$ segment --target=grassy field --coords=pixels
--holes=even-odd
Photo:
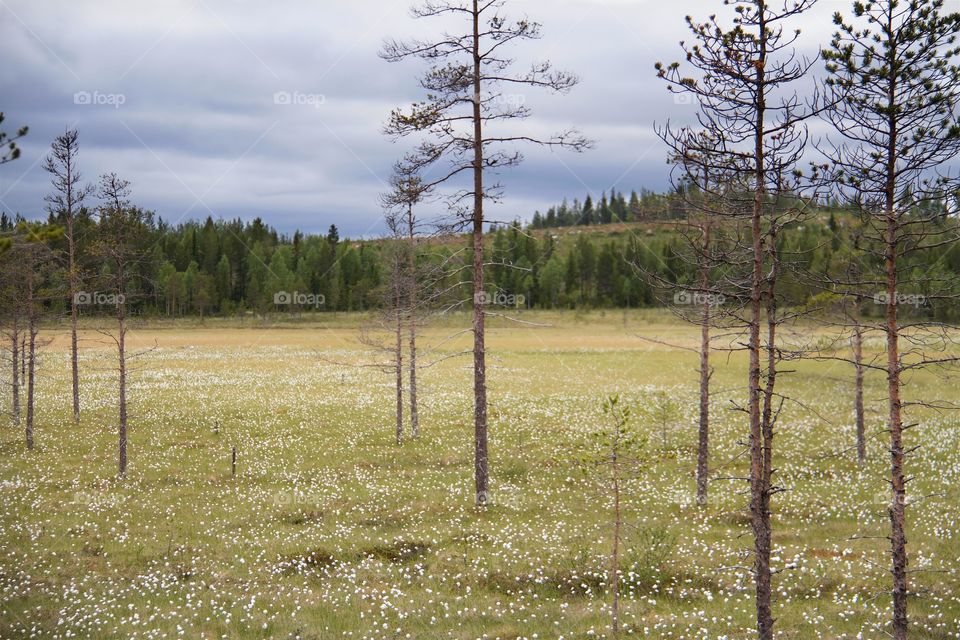
[[[575,461],[590,432],[603,425],[602,398],[617,392],[636,409],[636,426],[649,434],[647,465],[627,487],[628,547],[623,621],[631,635],[654,638],[750,638],[754,621],[744,483],[727,479],[745,475],[745,422],[732,403],[744,397],[745,368],[741,354],[715,356],[712,442],[714,474],[709,507],[693,506],[697,367],[697,331],[656,313],[525,315],[540,326],[495,323],[489,334],[493,506],[479,511],[472,505],[472,368],[468,358],[450,358],[422,372],[422,440],[394,445],[391,376],[360,364],[372,356],[357,340],[357,317],[330,317],[321,324],[216,323],[138,327],[131,338],[140,355],[133,374],[130,470],[125,480],[115,478],[114,376],[109,345],[92,329],[83,333],[83,423],[74,427],[69,418],[69,364],[63,332],[44,351],[40,370],[36,450],[27,452],[19,429],[3,424],[0,463],[0,638],[608,638],[606,561],[611,535],[609,496]],[[786,490],[774,498],[775,611],[780,638],[884,638],[890,611],[886,512],[888,466],[882,429],[884,380],[872,373],[867,380],[871,460],[860,469],[853,453],[851,370],[837,363],[800,363],[782,381],[784,391],[802,402],[787,404],[777,439],[777,482]],[[924,445],[909,457],[912,495],[932,496],[908,509],[908,538],[916,597],[910,602],[914,638],[960,638],[960,417],[911,412],[910,444]],[[908,396],[953,401],[958,381],[919,374],[909,380]],[[682,407],[663,444],[661,428],[647,413],[663,393]],[[425,347],[466,323],[461,316],[427,332]],[[469,346],[465,334],[434,352],[452,354]],[[230,454],[237,447],[237,477],[230,477]]]

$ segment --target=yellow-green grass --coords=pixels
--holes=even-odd
[[[82,336],[83,421],[75,426],[70,417],[68,342],[63,328],[50,330],[39,368],[35,451],[26,452],[21,429],[3,424],[0,463],[0,637],[188,638],[609,638],[607,573],[611,531],[609,495],[576,461],[591,432],[603,426],[602,398],[616,392],[635,408],[635,427],[648,434],[647,462],[626,488],[625,632],[651,638],[748,638],[753,636],[750,538],[744,492],[746,424],[741,412],[746,372],[742,351],[714,354],[711,501],[704,509],[693,504],[697,403],[697,329],[663,314],[643,312],[524,314],[525,325],[493,319],[489,333],[490,437],[493,507],[473,507],[472,361],[453,355],[470,348],[469,334],[443,339],[469,325],[466,316],[443,317],[424,331],[420,393],[422,439],[394,444],[392,377],[369,364],[384,359],[358,341],[361,316],[339,315],[301,322],[222,321],[162,323],[134,327],[132,346],[130,468],[125,480],[116,479],[115,378],[111,348],[90,320]],[[783,638],[883,638],[890,613],[886,511],[888,460],[883,437],[884,379],[871,371],[867,383],[869,462],[861,468],[854,462],[850,366],[836,362],[798,362],[781,381],[785,402],[776,441],[777,483],[786,490],[773,498],[777,632]],[[931,496],[908,509],[913,638],[960,638],[960,457],[956,417],[912,410],[909,445],[924,445],[907,459],[913,496]],[[956,381],[932,373],[913,376],[906,391],[910,399],[952,401]],[[664,449],[659,426],[646,413],[662,391],[682,406]],[[787,339],[804,340],[817,330],[803,326]],[[231,477],[230,454],[238,448],[238,475]]]

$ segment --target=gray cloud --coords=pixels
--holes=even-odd
[[[136,200],[171,221],[187,218],[261,216],[281,230],[321,231],[334,222],[349,236],[372,235],[382,230],[377,200],[393,160],[407,148],[384,139],[379,131],[390,110],[420,97],[414,77],[423,67],[415,62],[389,65],[375,55],[384,38],[426,35],[443,25],[408,18],[408,0],[289,0],[267,3],[250,0],[170,0],[156,4],[119,0],[0,0],[0,82],[7,129],[26,124],[32,127],[20,160],[1,169],[0,208],[40,216],[49,181],[40,164],[54,135],[73,125],[81,132],[81,167],[87,179],[114,170],[133,181]],[[652,131],[653,121],[689,120],[694,108],[676,104],[653,74],[653,63],[679,57],[677,42],[685,36],[684,14],[703,16],[723,9],[710,0],[676,2],[612,0],[511,0],[511,15],[526,14],[544,24],[544,40],[515,51],[521,62],[546,57],[581,76],[582,82],[570,95],[557,97],[534,92],[524,96],[535,116],[523,125],[529,131],[547,132],[575,125],[598,143],[595,151],[579,156],[527,148],[525,165],[500,177],[507,195],[490,213],[494,220],[525,216],[562,199],[611,189],[664,188],[668,183],[663,148]],[[827,2],[806,20],[803,46],[810,52],[830,33],[829,14],[848,3]],[[278,91],[297,104],[276,104]],[[75,94],[89,97],[90,104],[75,104]]]

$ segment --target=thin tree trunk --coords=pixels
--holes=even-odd
[[[417,389],[417,349],[416,345],[417,325],[416,315],[418,302],[417,289],[417,258],[416,241],[412,206],[408,210],[408,228],[410,245],[409,266],[410,270],[408,286],[409,310],[409,379],[410,421],[412,436],[415,440],[420,437]]]
[[[124,476],[127,469],[127,431],[128,425],[126,387],[125,341],[126,333],[125,303],[121,301],[118,305],[118,334],[119,400],[119,475]],[[122,270],[120,276],[122,279]]]
[[[23,357],[23,353],[20,349],[20,338],[19,319],[15,312],[11,334],[12,372],[12,418],[14,426],[19,426],[21,410],[20,401],[20,361]]]
[[[769,528],[768,499],[765,483],[765,439],[761,419],[761,369],[760,365],[764,250],[762,235],[762,221],[766,191],[764,135],[766,99],[765,92],[766,32],[765,1],[759,0],[757,10],[759,16],[760,48],[759,59],[756,63],[756,81],[757,85],[754,159],[756,163],[752,223],[753,271],[751,285],[751,319],[749,331],[749,404],[751,460],[750,469],[751,493],[751,523],[754,536],[754,570],[757,625],[760,640],[773,640],[773,631]]]
[[[26,362],[21,356],[20,367],[20,384],[22,387],[25,383],[26,377]],[[20,351],[21,355],[26,352],[26,336],[21,334]]]
[[[766,528],[763,507],[765,503],[763,487],[763,436],[761,428],[760,401],[761,392],[760,345],[760,325],[762,321],[760,283],[762,276],[762,245],[760,235],[760,205],[758,196],[755,202],[755,210],[753,223],[754,271],[751,295],[751,318],[749,330],[749,404],[750,442],[751,524],[755,540],[754,559],[754,574],[756,586],[756,604],[758,629],[761,640],[772,640],[772,630],[770,599],[771,593],[770,586],[769,548],[765,548],[764,541]]]
[[[399,290],[396,293],[396,323],[395,332],[396,336],[395,353],[396,381],[396,444],[400,446],[403,442],[403,413],[404,409],[403,386],[403,356],[402,351],[403,329],[403,316],[401,306],[401,296]]]
[[[415,314],[411,312],[409,331],[409,374],[410,388],[409,392],[410,408],[410,420],[412,435],[415,440],[420,438],[417,390],[416,339],[416,323]]]
[[[26,354],[27,364],[27,400],[26,423],[26,444],[28,450],[32,450],[34,446],[34,427],[35,405],[35,374],[36,340],[37,331],[36,320],[31,312],[29,323],[28,334],[28,354]]]
[[[891,545],[893,589],[893,632],[895,640],[908,640],[908,613],[907,606],[908,594],[906,537],[905,532],[906,483],[904,475],[904,457],[899,343],[898,300],[897,294],[898,280],[897,264],[899,227],[896,209],[896,185],[899,130],[898,126],[896,69],[891,66],[888,84],[889,132],[886,162],[887,183],[885,191],[886,253],[885,259],[887,304],[886,309],[887,360],[891,470],[891,504],[889,513],[891,525]],[[892,32],[893,10],[888,13],[888,32]]]
[[[864,394],[863,389],[865,369],[863,363],[863,334],[858,315],[855,320],[853,338],[853,344],[855,371],[855,396],[854,400],[855,410],[857,456],[858,462],[863,463],[866,459],[865,415],[864,410]]]
[[[71,360],[73,415],[75,424],[79,422],[81,413],[79,386],[78,350],[77,330],[78,326],[78,309],[76,295],[78,291],[75,255],[75,246],[73,213],[68,203],[67,221],[68,259],[69,281],[69,293],[71,309]],[[73,197],[68,194],[68,202]]]
[[[887,289],[891,299],[887,306],[888,356],[888,377],[891,448],[891,477],[892,499],[890,510],[894,616],[894,637],[898,640],[906,640],[908,631],[907,599],[908,595],[906,538],[905,531],[906,483],[904,475],[904,461],[902,407],[900,392],[899,338],[897,320],[896,286],[897,278],[894,264],[888,260],[888,282]]]
[[[906,538],[905,529],[906,483],[904,472],[904,460],[902,406],[900,383],[899,338],[897,286],[897,239],[898,229],[891,190],[887,215],[887,250],[886,263],[887,281],[886,290],[888,296],[886,310],[888,391],[889,397],[889,426],[891,441],[891,485],[892,493],[890,510],[892,570],[893,582],[893,631],[895,640],[906,640],[908,636],[908,619],[907,604],[908,594]]]
[[[697,504],[704,507],[708,501],[709,443],[709,403],[710,367],[709,363],[710,349],[710,303],[709,298],[703,304],[701,319],[700,378],[699,432],[698,437],[697,480]],[[705,223],[701,275],[701,286],[705,295],[710,284],[709,279],[710,268],[707,259],[710,242],[710,228],[709,223]]]
[[[25,437],[27,449],[32,450],[34,446],[34,414],[35,392],[35,357],[37,326],[34,271],[33,253],[28,253],[29,262],[26,275],[27,331],[27,352],[21,351],[21,365],[25,360],[27,364],[27,397]],[[28,247],[28,252],[32,252],[34,247]]]
[[[473,323],[474,343],[473,351],[474,363],[474,397],[475,445],[475,489],[477,505],[487,505],[489,498],[489,483],[487,429],[487,401],[485,351],[485,318],[483,294],[484,290],[483,199],[483,141],[481,103],[480,13],[478,0],[473,0],[473,18],[474,96],[473,113],[474,135],[474,202],[473,225],[473,281],[474,303]]]
[[[770,559],[772,550],[772,529],[770,511],[772,492],[774,425],[773,405],[775,399],[774,392],[777,374],[777,356],[776,346],[778,321],[777,312],[776,287],[780,264],[777,246],[777,238],[776,229],[771,229],[768,239],[772,264],[767,282],[766,303],[767,341],[766,347],[767,359],[767,372],[761,421],[761,430],[763,435],[762,492],[761,514],[762,536],[758,539],[757,548],[761,555],[765,571],[762,575],[765,583],[763,589],[765,612],[768,617],[765,621],[772,637],[772,592]]]

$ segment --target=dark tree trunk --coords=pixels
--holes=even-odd
[[[474,408],[475,438],[475,489],[477,505],[487,505],[489,498],[488,441],[488,424],[485,351],[484,273],[483,203],[484,199],[483,174],[483,140],[481,102],[480,12],[478,0],[473,0],[473,27],[474,87],[473,121],[474,127],[474,168],[473,257],[473,281],[474,303],[473,307]]]
[[[760,36],[760,55],[756,67],[756,117],[754,133],[755,141],[754,157],[755,167],[752,221],[753,270],[751,279],[749,345],[749,406],[751,462],[750,467],[751,499],[750,505],[752,530],[754,537],[754,570],[757,625],[760,640],[773,640],[772,594],[770,556],[769,496],[765,481],[766,442],[761,413],[761,328],[763,305],[764,258],[763,225],[766,175],[764,142],[766,101],[765,82],[766,40]],[[766,33],[766,23],[763,18],[765,7],[762,1],[757,5],[760,17],[759,32]]]
[[[776,285],[780,266],[779,256],[777,252],[777,234],[774,228],[770,233],[767,240],[772,263],[767,283],[766,302],[767,342],[766,348],[767,360],[767,370],[761,421],[761,429],[763,436],[763,454],[761,488],[762,501],[761,515],[762,535],[756,543],[757,550],[762,554],[762,561],[765,569],[763,589],[758,589],[758,594],[762,594],[763,606],[757,609],[765,614],[764,624],[772,636],[772,592],[770,559],[772,546],[771,501],[773,489],[772,479],[773,471],[774,409],[777,368],[777,350],[776,346],[778,322],[777,313]]]

